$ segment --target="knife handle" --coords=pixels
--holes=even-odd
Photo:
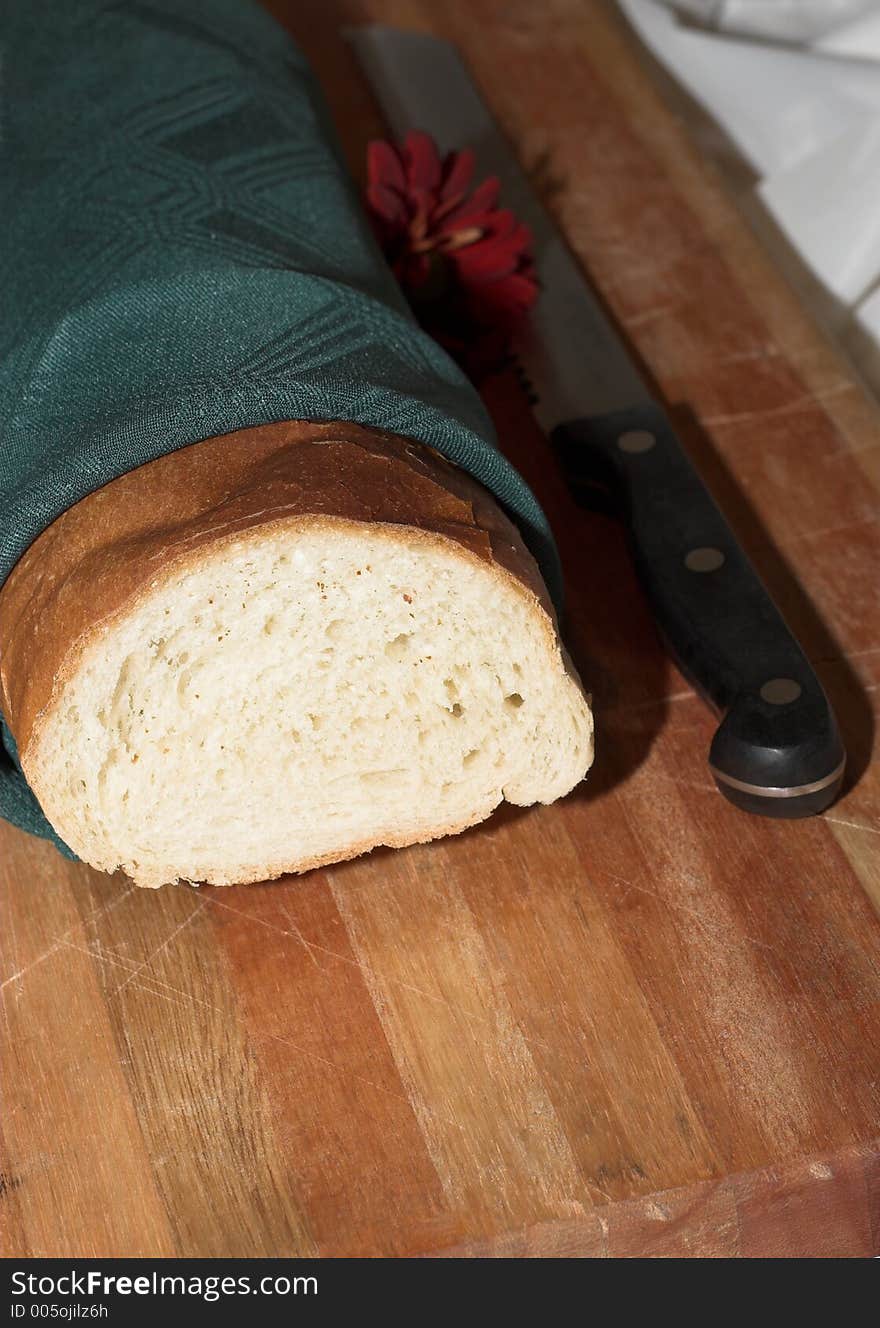
[[[574,421],[557,427],[551,436],[577,500],[591,507],[597,490],[613,499],[628,528],[636,567],[663,637],[682,672],[723,718],[710,746],[709,765],[719,789],[731,801],[746,810],[773,817],[792,818],[815,814],[830,806],[841,786],[846,759],[834,714],[813,669],[690,460],[661,407],[648,405],[605,416]]]

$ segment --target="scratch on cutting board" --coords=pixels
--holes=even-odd
[[[621,712],[634,712],[658,707],[667,704],[695,698],[696,694],[693,690],[687,689],[679,692],[661,695],[650,699],[638,702],[620,702],[604,707],[602,713],[606,715]]]
[[[847,651],[844,655],[837,655],[829,657],[823,662],[835,662],[839,660],[860,658],[880,652],[880,646],[875,646],[856,650]]]
[[[676,313],[679,307],[677,303],[671,303],[644,310],[623,320],[623,326],[628,330],[637,328]]]
[[[116,995],[126,986],[142,993],[165,1001],[183,1009],[200,1006],[222,1017],[227,1013],[223,1008],[172,985],[153,975],[137,976],[144,966],[135,966],[117,955],[112,956],[106,951],[99,952],[65,941],[64,946],[110,967],[120,968],[129,973],[129,980],[109,994]],[[331,1059],[278,1034],[263,1030],[260,1036],[289,1048],[330,1068],[345,1078],[356,1080],[364,1085],[407,1104],[411,1108],[412,1104],[407,1096],[355,1073]],[[449,1126],[464,1130],[462,1121],[444,1117],[430,1108],[435,1117]]]
[[[814,1161],[809,1164],[808,1171],[813,1178],[823,1180],[829,1180],[834,1178],[834,1172],[831,1166],[824,1162],[820,1161]]]
[[[442,1006],[457,1015],[488,1028],[492,1028],[492,1021],[481,1016],[477,1013],[455,1004],[440,996],[397,978],[389,979],[393,984],[422,998]],[[312,941],[311,946],[320,953],[358,970],[369,984],[371,980],[375,980],[377,976],[369,966],[355,958],[338,953]],[[262,919],[235,908],[223,901],[209,897],[205,902],[226,910],[247,921],[262,926],[279,935],[297,939],[293,934]],[[550,1050],[548,1044],[537,1038],[525,1038],[526,1041],[544,1051]]]
[[[872,834],[880,834],[880,828],[868,825],[864,823],[851,821],[825,814],[821,819],[826,822],[863,831]]]
[[[716,940],[724,940],[722,931],[697,910],[679,902],[670,899],[659,891],[622,878],[603,870],[599,874],[617,885],[653,898],[673,911],[681,913],[697,922],[708,935]],[[746,934],[741,934],[739,939],[748,944],[782,958],[786,957],[782,951],[768,943]]]
[[[286,902],[283,898],[280,900],[281,908],[290,926],[291,930],[290,934],[297,939],[307,953],[313,964],[320,971],[324,971],[314,952],[314,947],[309,942],[295,922],[290,913]]]
[[[115,990],[112,994],[117,995],[161,953],[165,950],[175,937],[191,924],[194,920],[203,910],[207,901],[201,898],[189,915],[178,925],[171,932],[162,943],[153,950],[138,966]]]
[[[701,423],[706,427],[714,427],[779,418],[811,410],[818,404],[837,398],[851,391],[852,384],[842,383],[820,392],[804,394],[780,406],[727,414],[702,416]]]
[[[782,358],[782,352],[774,343],[757,345],[752,348],[720,354],[712,357],[712,363],[715,367],[736,363],[765,362],[770,359],[777,359]]]
[[[18,981],[35,968],[58,951],[64,944],[64,940],[58,940],[48,949],[33,960],[27,965],[0,983],[0,992],[13,983]]]
[[[717,786],[694,780],[685,780],[662,772],[643,769],[641,773],[642,777],[651,780],[657,780],[688,789],[710,793],[716,796],[720,796]]]
[[[877,522],[877,517],[872,515],[855,520],[850,520],[845,522],[818,528],[811,528],[799,534],[787,538],[786,544],[791,545],[835,534],[839,534],[866,526],[874,526]]]
[[[20,981],[24,976],[53,955],[66,944],[68,938],[72,935],[81,927],[86,928],[99,917],[111,911],[126,899],[136,888],[133,884],[121,894],[108,903],[98,905],[84,918],[69,928],[44,951],[21,969],[0,983],[0,993],[12,983]]]

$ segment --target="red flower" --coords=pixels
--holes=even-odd
[[[380,140],[369,144],[367,206],[383,251],[421,323],[475,376],[482,376],[505,359],[507,335],[535,303],[538,287],[533,265],[531,232],[508,210],[498,208],[499,182],[492,176],[473,189],[474,155],[470,150],[449,153],[442,160],[431,136],[413,130],[400,148]]]

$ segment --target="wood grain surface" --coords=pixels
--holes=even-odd
[[[599,0],[276,0],[272,6],[316,62],[354,168],[380,123],[339,28],[370,18],[454,37],[579,255],[681,427],[689,447],[815,662],[837,709],[852,760],[845,796],[820,820],[779,824],[743,815],[716,794],[705,763],[714,722],[661,653],[614,523],[573,506],[514,381],[497,379],[487,392],[505,447],[534,484],[554,520],[568,574],[569,644],[596,698],[599,755],[589,782],[554,808],[503,811],[458,839],[364,859],[268,886],[146,892],[62,861],[48,845],[0,825],[3,973],[0,1229],[5,1252],[17,1255],[270,1255],[865,1256],[880,1251],[880,779],[870,764],[878,691],[878,411],[804,313],[663,104],[620,18]]]

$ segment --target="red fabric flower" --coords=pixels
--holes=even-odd
[[[425,328],[451,352],[472,376],[480,378],[505,361],[507,335],[535,303],[538,287],[533,265],[531,232],[509,210],[498,208],[499,182],[492,176],[473,188],[474,154],[468,149],[441,157],[433,140],[426,132],[411,131],[400,148],[384,141],[373,141],[368,148],[367,207],[382,249],[417,316]]]

